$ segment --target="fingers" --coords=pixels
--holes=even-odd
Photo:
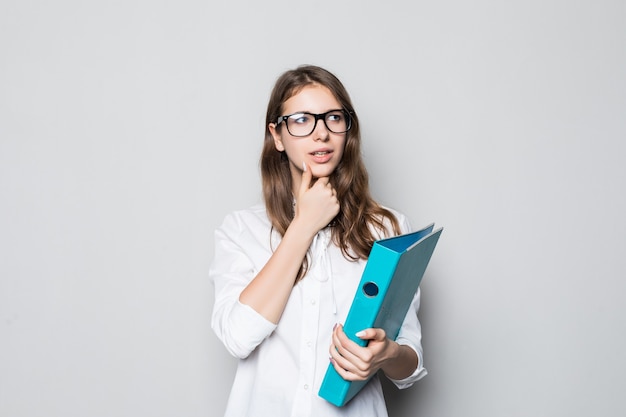
[[[312,172],[307,166],[305,162],[303,162],[303,169],[302,180],[300,186],[300,195],[301,195],[309,189],[311,184],[312,178]]]
[[[325,186],[326,187],[329,189],[330,189],[332,197],[336,197],[336,191],[334,187],[332,185],[329,180],[328,181]]]
[[[317,185],[328,188],[331,192],[334,197],[337,193],[332,186],[328,177],[320,177],[313,181],[313,175],[312,171],[309,166],[307,166],[305,162],[303,162],[302,179],[300,186],[300,194],[310,189],[313,185]]]
[[[356,337],[357,337],[363,340],[372,340],[383,341],[386,337],[386,333],[383,329],[377,328],[369,328],[371,329],[366,329],[356,333]]]
[[[368,359],[361,357],[362,353],[359,351],[363,348],[353,341],[348,338],[343,329],[343,325],[338,325],[333,334],[332,341],[336,351],[343,357],[353,361],[357,360],[362,361]]]
[[[326,227],[339,211],[339,203],[336,191],[332,185],[328,177],[314,178],[312,171],[309,166],[303,163],[303,168],[301,180],[296,198],[296,217],[300,217],[306,221],[309,226],[318,227],[316,231]]]
[[[338,332],[333,332],[333,341],[330,347],[330,360],[336,370],[344,379],[353,381],[366,379],[368,375],[368,365],[345,346],[355,342],[347,340],[339,340],[346,336],[341,330]]]
[[[366,329],[357,333],[356,336],[363,340],[367,340],[367,346],[363,347],[351,340],[345,333],[342,326],[338,325],[334,330],[332,336],[332,343],[330,347],[330,357],[334,367],[341,376],[347,380],[362,380],[366,379],[378,370],[382,365],[385,359],[385,350],[389,342],[383,329],[374,328]]]
[[[329,177],[314,178],[310,167],[303,162],[303,169],[300,184],[297,190],[295,211],[294,214],[294,221],[306,230],[316,233],[329,225],[330,222],[336,217],[340,210],[340,206],[336,191],[330,182]]]
[[[343,330],[343,326],[339,325],[335,329],[332,336],[332,343],[330,349],[330,354],[331,360],[338,373],[345,379],[350,380],[361,380],[365,379],[375,371],[372,366],[372,362],[374,358],[374,351],[361,346],[349,339]],[[376,332],[373,329],[370,329],[373,336]]]

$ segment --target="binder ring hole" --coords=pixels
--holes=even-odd
[[[363,285],[363,291],[366,295],[370,297],[374,297],[378,294],[379,290],[378,286],[373,282],[368,282]]]

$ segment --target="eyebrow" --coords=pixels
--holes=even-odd
[[[316,115],[323,114],[332,111],[341,111],[344,109],[340,107],[338,108],[331,108],[325,111],[318,113],[312,112],[314,111],[300,110],[292,112],[288,112],[284,115],[294,115],[302,113],[306,113]]]

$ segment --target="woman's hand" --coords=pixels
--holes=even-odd
[[[387,338],[384,330],[377,328],[366,329],[356,334],[358,338],[369,341],[366,347],[362,347],[351,340],[346,336],[342,325],[337,325],[333,331],[330,349],[330,359],[336,371],[346,380],[350,381],[365,380],[372,376],[380,369],[390,378],[400,380],[408,377],[413,374],[418,365],[418,357],[414,350],[408,346],[399,344]]]
[[[386,332],[382,329],[367,329],[357,333],[357,337],[369,341],[366,347],[360,346],[348,338],[344,332],[342,325],[337,325],[333,331],[332,342],[330,349],[331,362],[336,370],[344,379],[349,381],[366,380],[380,369],[389,361],[398,356],[399,345],[386,337]]]
[[[330,183],[328,177],[318,178],[312,186],[312,174],[310,169],[305,168],[302,175],[302,179],[296,201],[295,214],[294,221],[306,226],[311,229],[312,234],[316,234],[320,230],[326,227],[335,217],[339,212],[340,207],[335,190]]]

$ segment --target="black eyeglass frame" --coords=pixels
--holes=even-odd
[[[291,114],[278,117],[276,126],[278,127],[280,123],[285,122],[285,125],[290,135],[296,137],[305,137],[311,135],[315,131],[318,121],[322,120],[325,126],[330,132],[338,134],[347,132],[351,129],[352,125],[352,116],[353,112],[345,109],[333,109],[324,113],[318,114],[307,112],[298,112]],[[304,135],[295,135],[289,130],[288,123],[286,123],[286,120],[295,115],[308,115],[314,117],[315,121],[311,130],[308,134]],[[345,130],[340,132],[336,132],[329,127],[326,122],[326,116],[331,113],[339,111],[343,113],[347,120],[347,126]]]

